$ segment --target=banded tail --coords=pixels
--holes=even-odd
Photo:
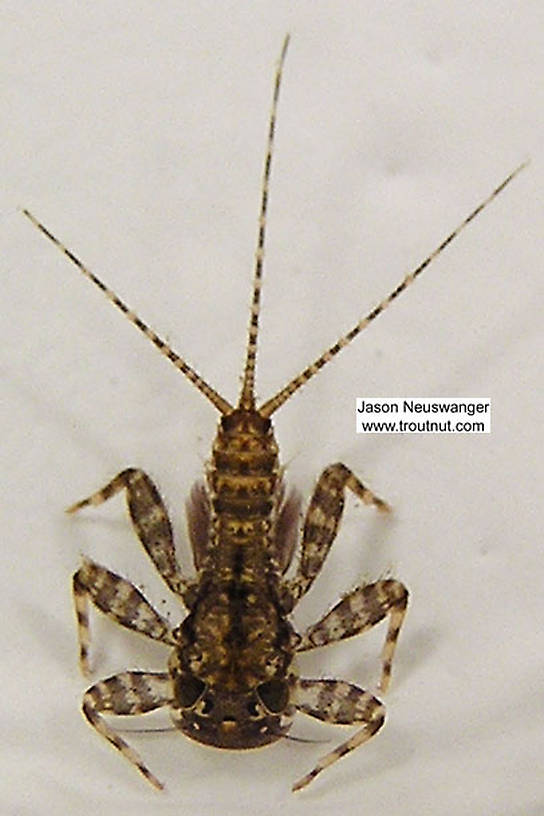
[[[297,391],[302,387],[343,349],[348,345],[405,290],[464,229],[527,165],[527,160],[515,169],[452,230],[449,234],[418,266],[408,273],[392,291],[372,309],[353,327],[276,393],[259,407],[255,408],[255,376],[264,256],[269,190],[277,111],[284,63],[290,38],[288,34],[284,40],[275,73],[273,94],[268,129],[261,193],[257,243],[253,279],[251,307],[243,379],[237,409],[258,412],[263,418],[269,418]],[[96,286],[103,292],[110,302],[124,314],[158,349],[208,400],[223,415],[230,414],[235,407],[214,389],[186,360],[179,355],[134,312],[46,227],[25,208],[22,213]]]

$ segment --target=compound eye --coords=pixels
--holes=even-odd
[[[289,691],[287,683],[283,680],[273,679],[259,685],[256,690],[258,696],[261,702],[270,713],[277,714],[283,711],[287,706],[289,698]]]
[[[193,675],[184,673],[175,678],[175,696],[177,701],[182,708],[192,708],[203,694],[206,688],[206,684]]]

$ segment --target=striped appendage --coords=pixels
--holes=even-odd
[[[348,332],[341,336],[338,340],[257,410],[261,417],[269,418],[297,391],[302,387],[343,349],[348,345],[408,287],[466,227],[474,219],[482,212],[527,165],[526,160],[509,174],[418,266],[406,275],[400,283]],[[238,409],[255,410],[254,390],[262,280],[270,179],[279,96],[284,63],[290,38],[286,35],[282,48],[275,75],[273,96],[269,122],[263,175],[262,179],[258,234],[253,281],[253,287],[245,364]],[[95,285],[101,290],[110,301],[117,308],[174,364],[217,409],[223,415],[229,414],[234,407],[204,380],[198,373],[142,320],[97,276],[43,224],[26,209],[22,209],[23,214]]]
[[[297,684],[295,705],[298,710],[308,715],[329,723],[346,725],[365,724],[351,737],[322,758],[310,772],[293,784],[292,790],[297,791],[309,784],[323,770],[367,741],[382,727],[385,719],[385,710],[381,702],[370,693],[350,683],[334,680],[318,680],[300,679]]]
[[[238,407],[248,410],[254,408],[255,399],[254,394],[254,388],[261,292],[269,190],[276,120],[283,66],[290,37],[286,35],[276,70],[272,103],[269,121],[268,133],[261,192],[261,205],[259,215],[259,225],[253,283],[253,289],[244,374]]]
[[[340,338],[311,364],[295,377],[275,395],[264,403],[258,410],[262,416],[269,417],[279,409],[296,391],[302,387],[345,347],[349,344],[403,292],[462,231],[526,166],[529,162],[524,162],[511,173],[436,247],[417,267],[406,275],[390,294],[381,301],[361,320],[348,332]]]
[[[304,520],[300,562],[293,579],[281,579],[292,558],[299,503],[297,498],[283,502],[277,450],[270,453],[270,464],[258,471],[248,450],[261,444],[238,432],[237,440],[244,454],[214,449],[214,460],[208,472],[208,491],[200,488],[192,493],[189,505],[190,535],[197,572],[206,574],[206,582],[194,586],[183,579],[176,560],[171,526],[163,503],[152,481],[140,470],[126,469],[100,490],[69,508],[70,513],[89,505],[97,506],[124,489],[136,534],[168,586],[183,600],[190,611],[185,629],[190,634],[198,599],[200,630],[210,633],[207,659],[213,663],[221,655],[214,629],[214,613],[225,630],[221,643],[233,665],[237,656],[232,643],[241,640],[240,612],[259,599],[263,610],[274,610],[261,616],[268,639],[254,626],[245,627],[254,637],[255,650],[246,669],[248,686],[257,679],[259,664],[267,659],[262,647],[276,644],[280,630],[288,631],[291,624],[278,613],[288,614],[313,583],[329,552],[342,516],[346,489],[381,511],[389,509],[386,503],[371,492],[344,464],[334,464],[322,473]],[[27,209],[22,212],[35,225],[220,412],[224,432],[245,412],[241,426],[270,426],[270,416],[379,316],[510,182],[527,163],[520,165],[454,229],[432,253],[352,328],[256,410],[254,388],[270,177],[280,85],[289,38],[285,38],[276,71],[262,183],[251,307],[243,381],[236,410]],[[384,580],[353,590],[305,634],[296,648],[296,638],[286,638],[278,657],[292,656],[288,649],[303,651],[360,634],[388,616],[389,624],[383,649],[381,687],[388,688],[394,651],[406,609],[408,593],[399,581]],[[140,592],[125,579],[86,559],[73,578],[82,670],[89,671],[89,601],[120,625],[172,646],[177,642],[167,622],[155,611]],[[321,759],[313,770],[292,786],[295,791],[310,783],[321,771],[372,737],[384,723],[384,709],[380,701],[355,685],[335,680],[297,680],[294,704],[299,711],[331,723],[362,726],[352,737]],[[153,786],[163,788],[136,753],[102,718],[101,713],[138,714],[172,703],[172,685],[167,674],[124,672],[94,685],[84,694],[83,711],[90,724],[129,760]],[[210,593],[218,572],[225,580],[216,600]],[[203,642],[196,644],[195,673],[203,658]],[[198,693],[203,680],[192,683]],[[206,617],[206,604],[210,604],[210,617]],[[224,721],[232,726],[231,714]]]
[[[398,580],[386,579],[354,589],[339,602],[318,622],[307,629],[296,651],[305,651],[330,644],[366,632],[389,615],[389,624],[382,652],[382,671],[380,685],[381,691],[386,692],[390,682],[393,658],[399,633],[405,616],[408,600],[408,591]]]
[[[53,242],[70,261],[76,265],[83,275],[99,288],[110,302],[123,313],[132,324],[138,328],[173,365],[184,374],[209,401],[223,414],[228,413],[232,408],[229,402],[219,395],[184,359],[171,349],[165,341],[158,335],[109,288],[70,250],[48,229],[26,209],[23,209],[23,213],[47,238]]]
[[[173,592],[183,597],[189,583],[183,579],[176,557],[171,525],[164,504],[156,487],[150,478],[140,469],[128,468],[121,472],[103,488],[68,508],[66,512],[71,514],[87,506],[98,506],[121,491],[126,490],[128,509],[136,534],[162,577]]]
[[[80,665],[84,674],[88,675],[90,671],[89,662],[89,652],[90,638],[88,606],[89,600],[108,617],[127,628],[169,645],[174,645],[175,641],[168,623],[149,603],[140,591],[127,580],[85,557],[82,565],[73,576],[73,594],[76,613],[80,655]]]
[[[309,505],[304,522],[301,546],[301,556],[297,571],[292,580],[286,583],[285,592],[285,603],[289,609],[308,591],[321,569],[337,533],[344,507],[346,488],[351,491],[366,504],[372,505],[382,512],[390,511],[389,505],[370,490],[343,463],[336,463],[326,468],[320,476]]]
[[[173,698],[171,679],[167,673],[129,672],[121,673],[99,682],[87,690],[83,699],[82,711],[89,723],[115,748],[156,788],[162,790],[164,786],[151,772],[144,763],[138,753],[107,724],[101,716],[102,712],[118,715],[136,715],[145,713],[170,704]]]

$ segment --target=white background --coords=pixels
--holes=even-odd
[[[544,7],[540,2],[332,2],[18,2],[7,0],[1,8],[2,161],[0,190],[2,434],[2,683],[0,760],[1,814],[286,814],[431,814],[531,816],[544,813],[543,578],[540,507],[542,488],[542,191]],[[358,580],[394,573],[411,589],[411,605],[400,641],[384,732],[295,796],[289,786],[347,734],[299,716],[292,732],[327,744],[287,742],[240,754],[205,749],[172,732],[129,737],[168,789],[158,795],[86,725],[77,708],[87,683],[78,673],[69,580],[83,551],[144,587],[149,598],[178,621],[182,613],[150,567],[128,525],[122,499],[71,519],[61,511],[128,465],[141,466],[156,479],[171,511],[182,560],[187,565],[183,502],[209,455],[217,414],[19,213],[23,205],[32,210],[229,399],[235,399],[243,355],[264,143],[275,61],[287,30],[292,36],[282,88],[271,193],[258,391],[266,399],[346,330],[413,267],[517,164],[531,157],[531,165],[368,332],[278,413],[275,425],[289,479],[308,497],[321,468],[341,459],[395,506],[395,518],[385,523],[350,499],[340,538],[311,594],[296,611],[296,625],[303,629]],[[355,436],[355,396],[490,396],[493,432],[484,436]],[[303,675],[340,677],[374,689],[383,629],[300,659]],[[161,670],[166,650],[94,617],[96,678],[130,667]]]

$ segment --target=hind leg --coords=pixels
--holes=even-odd
[[[98,506],[125,489],[130,517],[137,536],[159,572],[172,591],[183,597],[189,583],[182,577],[175,553],[172,528],[162,499],[157,488],[149,477],[141,469],[129,468],[120,473],[100,490],[66,509],[69,514],[88,506]]]
[[[284,590],[284,605],[289,612],[309,589],[320,571],[336,536],[342,515],[345,501],[345,494],[348,489],[366,504],[372,505],[382,512],[390,509],[386,502],[377,496],[368,488],[341,462],[327,467],[320,476],[309,505],[303,527],[300,562],[295,576],[286,583]]]

